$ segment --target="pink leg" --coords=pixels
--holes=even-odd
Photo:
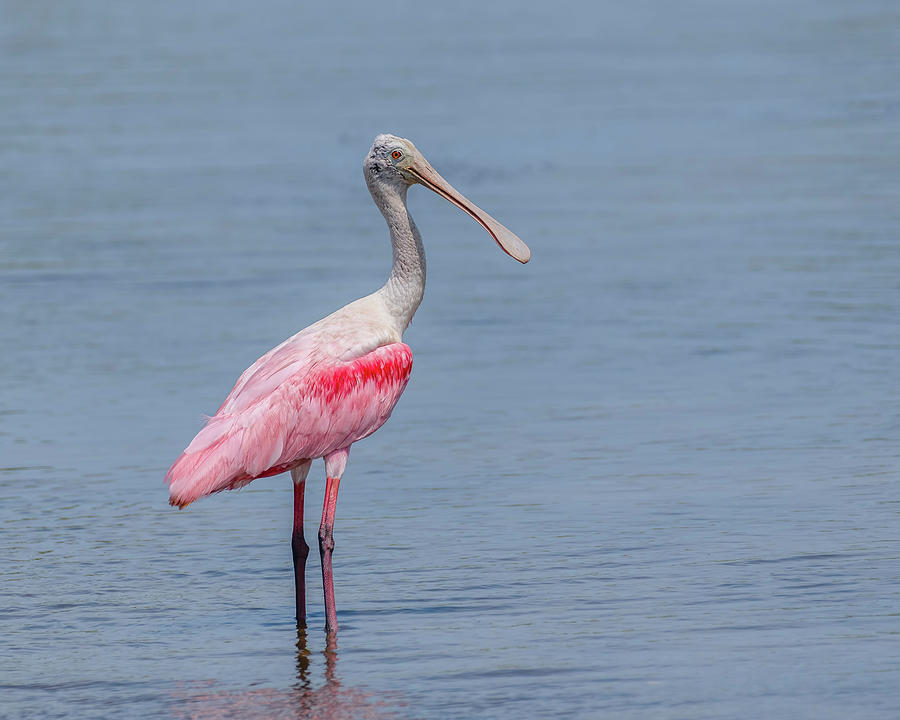
[[[305,567],[309,549],[303,534],[303,525],[305,482],[310,468],[310,461],[291,470],[294,492],[294,518],[292,538],[292,548],[295,582],[296,617],[298,626],[306,627],[305,574]]]
[[[333,452],[325,457],[326,471],[326,488],[322,519],[318,535],[322,567],[323,585],[325,600],[326,620],[325,631],[332,634],[338,629],[333,585],[332,554],[334,548],[333,529],[337,497],[341,477],[345,469],[349,451],[348,448]]]

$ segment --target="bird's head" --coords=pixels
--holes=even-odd
[[[376,198],[382,188],[388,187],[402,193],[412,184],[421,184],[465,211],[484,227],[502,250],[521,263],[526,263],[530,258],[530,250],[521,239],[461,194],[439,175],[410,140],[387,134],[380,134],[376,138],[364,162],[364,173],[369,190]]]
[[[374,183],[381,184],[385,183],[399,187],[408,187],[416,182],[406,171],[415,156],[422,157],[411,141],[389,134],[379,134],[375,139],[364,163],[364,169],[367,182],[370,186]]]

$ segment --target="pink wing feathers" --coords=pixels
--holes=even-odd
[[[216,415],[212,417],[170,469],[165,478],[170,486],[170,503],[182,507],[205,495],[246,485],[255,478],[283,472],[308,459],[316,458],[345,447],[377,430],[389,417],[409,379],[412,363],[411,349],[401,342],[384,345],[347,363],[317,353],[314,344],[301,335],[282,344],[265,355],[244,372]]]

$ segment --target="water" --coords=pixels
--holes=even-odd
[[[0,27],[0,549],[0,716],[54,718],[557,718],[888,717],[900,714],[900,504],[896,489],[900,427],[900,285],[897,39],[900,17],[893,2],[798,3],[476,4],[353,4],[340,11],[290,2],[61,4],[3,2]],[[362,184],[361,159],[381,130],[412,138],[442,175],[527,240],[535,256],[524,268],[502,255],[474,222],[422,188],[409,194],[431,263],[426,299],[406,337],[415,354],[414,376],[390,423],[353,449],[338,504],[335,565],[340,637],[327,646],[316,558],[310,561],[310,632],[299,641],[292,623],[291,482],[278,476],[175,512],[167,506],[162,474],[246,365],[286,336],[383,282],[390,262],[386,231]],[[309,486],[307,538],[314,538],[324,481],[317,463]]]

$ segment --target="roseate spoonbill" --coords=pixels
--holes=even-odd
[[[318,537],[326,608],[326,632],[337,629],[332,573],[333,527],[338,490],[352,444],[376,431],[388,418],[410,378],[412,353],[401,339],[424,295],[426,265],[421,236],[405,205],[408,187],[420,183],[465,211],[482,225],[504,252],[524,264],[530,259],[530,249],[513,233],[458,192],[435,171],[411,141],[388,134],[378,135],[364,161],[364,174],[371,196],[388,223],[393,251],[393,268],[383,288],[350,304],[306,328],[265,354],[243,373],[222,405],[167,472],[171,504],[182,508],[201,497],[227,489],[242,487],[255,479],[291,471],[294,493],[294,520],[292,540],[298,625],[305,625],[305,565],[309,549],[302,532],[305,483],[312,459],[324,458],[326,473],[325,499]]]

